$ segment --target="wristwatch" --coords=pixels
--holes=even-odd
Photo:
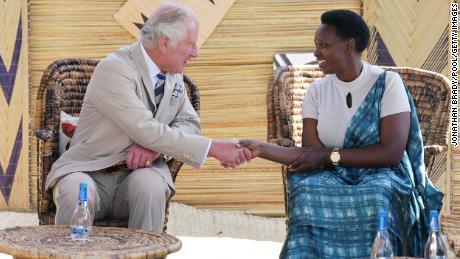
[[[330,156],[330,160],[331,160],[333,165],[336,166],[339,164],[341,157],[339,151],[339,147],[338,149],[337,147],[333,149],[331,154]]]

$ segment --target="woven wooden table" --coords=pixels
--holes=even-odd
[[[21,227],[16,227],[0,230],[0,252],[9,254],[16,258],[165,258],[169,254],[178,251],[181,247],[181,241],[173,236],[154,232],[134,229],[101,227],[93,227],[89,243],[81,245],[72,241],[70,237],[70,228],[66,226],[42,225],[43,226]]]

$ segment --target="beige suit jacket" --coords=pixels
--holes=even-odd
[[[96,67],[86,91],[78,125],[69,149],[54,163],[46,181],[46,189],[52,188],[60,178],[70,173],[78,171],[89,172],[106,168],[125,158],[130,147],[135,143],[139,144],[147,148],[175,158],[197,168],[205,161],[211,139],[199,135],[200,129],[200,121],[186,94],[182,74],[166,74],[165,91],[159,107],[155,106],[154,86],[148,73],[147,67],[141,50],[140,41],[130,46],[124,47],[113,53],[101,61]],[[174,187],[168,167],[164,164],[153,163],[158,167],[158,171],[172,188]]]

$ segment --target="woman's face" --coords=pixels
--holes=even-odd
[[[347,61],[349,58],[347,47],[348,40],[344,40],[337,36],[335,26],[324,24],[322,24],[317,30],[315,34],[314,41],[316,48],[314,54],[318,61],[320,69],[326,74],[334,74],[339,73],[345,69],[348,63]]]

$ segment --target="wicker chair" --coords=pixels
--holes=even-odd
[[[38,196],[37,206],[39,221],[40,225],[47,224],[54,224],[56,208],[52,198],[52,193],[45,191],[45,181],[53,163],[59,156],[58,150],[59,136],[59,115],[61,111],[77,116],[80,112],[87,85],[98,62],[97,60],[89,59],[63,59],[54,62],[45,70],[37,93],[36,112],[34,123],[38,140]],[[200,98],[197,86],[186,76],[184,76],[184,81],[187,88],[188,96],[195,110],[199,113],[200,105]],[[94,226],[108,226],[127,227],[127,220],[115,220],[106,219],[94,221]],[[171,159],[168,163],[171,173],[174,182],[183,163],[175,159]],[[166,211],[163,232],[166,232],[169,208],[169,199],[166,206]]]
[[[434,181],[440,177],[446,167],[447,136],[449,121],[449,99],[450,85],[447,78],[437,73],[412,68],[392,67],[384,67],[384,69],[397,72],[403,77],[416,105],[417,111],[424,143],[425,163],[429,177]],[[317,66],[283,66],[274,71],[268,85],[267,99],[268,121],[268,142],[274,143],[284,146],[301,146],[302,128],[302,122],[301,109],[304,95],[309,85],[317,79],[325,76]],[[282,170],[286,215],[288,214],[287,209],[286,185],[288,177],[288,170],[283,165]]]

